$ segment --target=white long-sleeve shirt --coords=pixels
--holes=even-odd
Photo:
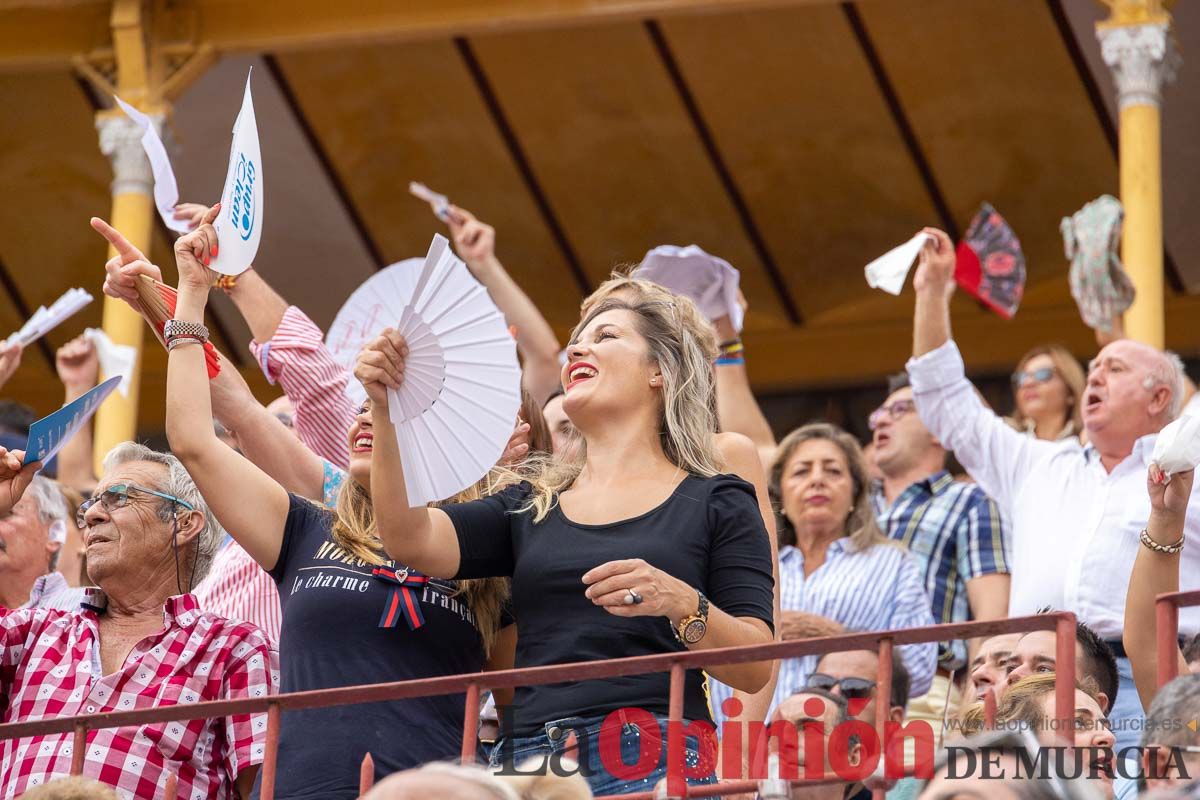
[[[1156,436],[1138,438],[1131,453],[1108,474],[1094,448],[1074,441],[1042,442],[1015,431],[984,405],[965,376],[964,362],[953,340],[940,347],[906,364],[918,412],[929,431],[951,450],[984,491],[997,502],[1011,524],[1012,574],[1009,616],[1030,615],[1045,606],[1073,612],[1106,640],[1120,640],[1123,631],[1125,603],[1130,574],[1151,509],[1145,482]],[[1180,572],[1181,590],[1200,589],[1200,482],[1188,509]],[[1184,635],[1200,631],[1200,608],[1180,609],[1180,630]]]

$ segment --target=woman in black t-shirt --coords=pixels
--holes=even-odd
[[[403,339],[390,329],[364,350],[355,371],[373,401],[372,421],[377,434],[371,476],[380,536],[389,554],[431,575],[447,578],[513,576],[513,611],[518,627],[516,666],[524,667],[636,655],[765,643],[771,640],[773,581],[769,542],[751,486],[736,478],[719,474],[713,444],[712,371],[698,340],[681,321],[680,298],[670,302],[609,298],[592,309],[573,335],[562,377],[566,390],[564,409],[583,438],[576,463],[548,462],[526,482],[485,500],[439,509],[409,508],[394,430],[388,417],[386,389],[401,385],[406,351]],[[519,688],[511,715],[505,715],[506,743],[496,751],[508,769],[532,755],[561,752],[569,730],[575,729],[582,761],[593,771],[589,781],[597,795],[650,789],[666,770],[658,724],[667,714],[667,677],[661,674]],[[715,666],[708,672],[731,686],[753,693],[770,679],[770,663]],[[685,684],[685,718],[709,721],[700,672],[693,671]],[[697,766],[695,752],[688,755],[689,773],[711,772],[711,764]]]
[[[282,690],[286,692],[478,672],[484,665],[486,646],[501,623],[503,580],[451,581],[434,579],[388,559],[376,534],[371,489],[373,429],[370,403],[364,406],[349,433],[350,473],[339,492],[335,511],[291,493],[248,460],[216,439],[203,348],[184,344],[169,351],[166,431],[173,451],[184,464],[219,521],[278,584],[282,608],[281,659]],[[359,764],[369,751],[379,777],[435,760],[456,758],[461,751],[464,697],[460,694],[286,712],[282,714],[275,797],[290,800],[350,800],[359,796]],[[212,275],[196,257],[217,241],[209,224],[175,243],[180,282],[176,319],[201,324]],[[312,498],[321,497],[322,461],[296,443],[291,468]],[[241,421],[248,425],[279,424],[268,417]]]

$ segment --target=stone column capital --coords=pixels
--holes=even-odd
[[[103,114],[97,116],[96,124],[101,152],[111,160],[114,178],[112,184],[112,194],[132,193],[153,194],[153,179],[149,161],[141,144],[142,130],[133,120],[122,114],[113,115]],[[163,115],[149,115],[156,127],[161,131]]]
[[[1103,59],[1112,71],[1118,90],[1119,108],[1136,105],[1161,106],[1161,87],[1174,78],[1180,57],[1166,23],[1103,27],[1097,30]]]

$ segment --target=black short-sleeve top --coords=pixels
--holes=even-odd
[[[635,518],[602,525],[583,525],[569,520],[557,503],[545,519],[534,525],[532,511],[518,511],[529,501],[530,485],[521,483],[485,499],[443,508],[455,526],[461,557],[457,579],[512,576],[512,604],[518,630],[516,666],[526,667],[681,651],[666,617],[618,617],[595,605],[586,596],[582,575],[608,561],[639,558],[704,593],[712,605],[735,617],[752,617],[773,625],[773,575],[769,541],[752,485],[726,474],[707,478],[688,475],[663,504]],[[519,736],[535,734],[545,723],[573,716],[600,717],[621,708],[636,707],[665,716],[668,708],[669,674],[663,673],[519,688],[514,697],[513,732]],[[689,670],[685,688],[685,714],[688,719],[710,719],[701,672]]]

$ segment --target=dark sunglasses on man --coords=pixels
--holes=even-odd
[[[848,677],[840,679],[821,673],[813,673],[807,680],[807,688],[814,688],[833,693],[836,689],[844,697],[848,699],[865,699],[871,697],[876,687],[876,681],[855,677]]]
[[[1045,367],[1030,371],[1019,371],[1014,373],[1011,380],[1014,387],[1021,387],[1028,379],[1038,383],[1043,383],[1047,382],[1053,378],[1055,374],[1054,368],[1050,367]]]

